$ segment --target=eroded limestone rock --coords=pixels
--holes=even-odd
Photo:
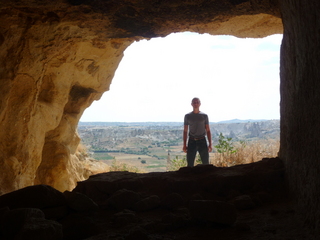
[[[273,0],[257,1],[231,1],[227,0],[211,1],[179,0],[171,1],[141,0],[93,1],[81,0],[57,1],[41,0],[1,1],[0,8],[0,121],[1,125],[0,140],[0,194],[35,184],[47,184],[61,191],[74,189],[76,182],[88,178],[82,164],[75,154],[80,140],[76,131],[78,122],[83,112],[94,100],[98,100],[104,92],[108,90],[115,71],[123,55],[123,51],[135,40],[153,37],[162,37],[174,32],[189,31],[216,34],[228,34],[240,37],[260,37],[283,32],[278,2]]]
[[[89,41],[82,39],[78,42],[76,34],[85,35],[88,39],[90,34],[74,26],[58,25],[47,27],[34,26],[27,30],[18,37],[14,27],[8,30],[6,37],[2,44],[2,48],[11,49],[16,49],[14,53],[2,51],[1,60],[16,58],[14,65],[8,65],[8,69],[3,69],[3,76],[9,76],[1,79],[1,89],[2,95],[0,119],[1,119],[0,146],[0,163],[2,167],[0,180],[1,192],[7,192],[37,183],[43,183],[53,186],[61,191],[74,188],[76,181],[85,180],[81,173],[82,166],[75,155],[80,139],[76,131],[78,122],[83,112],[94,100],[98,100],[104,91],[108,90],[114,73],[123,55],[123,50],[132,42],[127,39],[110,39],[100,44],[93,40]],[[18,51],[15,45],[14,36],[20,42]]]

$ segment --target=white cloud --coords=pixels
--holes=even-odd
[[[262,39],[241,39],[229,36],[211,36],[207,34],[180,33],[170,35],[165,38],[156,38],[148,41],[144,40],[133,44],[127,49],[110,87],[110,91],[105,93],[99,101],[95,102],[85,112],[80,121],[133,121],[183,121],[184,114],[192,110],[190,103],[192,98],[196,96],[202,100],[201,110],[207,113],[211,122],[237,118],[242,119],[279,119],[279,53],[282,35],[275,35]]]

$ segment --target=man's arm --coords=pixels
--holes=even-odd
[[[183,150],[186,154],[187,150],[187,144],[186,146],[187,142],[188,129],[188,125],[184,125],[183,138]]]
[[[208,151],[211,152],[212,150],[212,143],[211,132],[209,124],[206,124],[205,126],[207,137],[209,143],[208,147]]]

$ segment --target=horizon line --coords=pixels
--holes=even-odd
[[[183,121],[79,121],[79,123],[170,123],[183,123]],[[231,121],[267,121],[276,120],[280,120],[280,118],[278,119],[233,119],[217,121],[216,122],[208,121],[211,123],[215,123]]]

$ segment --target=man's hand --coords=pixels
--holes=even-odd
[[[183,146],[183,152],[187,153],[187,146]]]
[[[188,128],[189,126],[188,125],[184,125],[183,138],[183,152],[187,153],[187,142]]]
[[[209,144],[208,148],[208,152],[211,152],[212,150],[212,145],[211,136],[211,132],[209,124],[207,124],[205,125],[207,137]]]

